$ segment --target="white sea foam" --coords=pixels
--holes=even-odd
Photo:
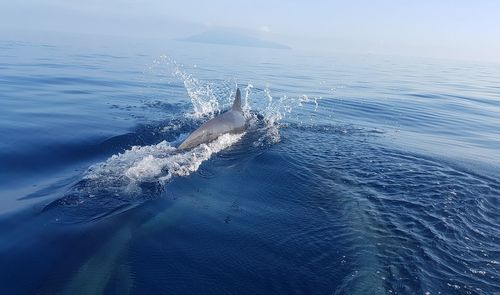
[[[161,181],[166,181],[176,176],[186,176],[198,170],[199,166],[213,155],[230,146],[242,138],[243,134],[224,134],[214,141],[207,144],[203,144],[189,151],[172,154],[168,156],[158,155],[149,155],[137,162],[126,171],[126,174],[130,179],[138,181],[144,181],[152,177],[157,178]]]
[[[164,141],[155,145],[143,146],[135,146],[123,153],[114,155],[104,162],[91,166],[83,178],[93,183],[92,187],[105,187],[110,189],[115,194],[127,193],[129,195],[134,195],[140,193],[139,184],[149,182],[161,182],[163,185],[174,177],[179,176],[186,176],[198,170],[201,164],[205,161],[211,158],[212,155],[219,152],[240,140],[243,134],[224,134],[214,141],[207,144],[203,144],[193,149],[186,151],[177,149],[171,146],[168,142]]]

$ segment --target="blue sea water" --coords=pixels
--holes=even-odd
[[[261,49],[169,41],[114,39],[101,37],[61,35],[23,40],[13,37],[0,39],[0,294],[495,294],[500,292],[500,65],[419,58],[305,52],[297,50]],[[237,85],[241,88],[250,127],[243,136],[226,136],[188,152],[175,150],[178,143],[203,122],[229,108]]]

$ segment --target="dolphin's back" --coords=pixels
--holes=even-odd
[[[242,133],[246,128],[246,120],[243,114],[241,106],[241,94],[239,89],[237,89],[234,102],[231,110],[217,117],[212,119],[205,123],[192,133],[179,147],[181,149],[188,149],[196,146],[202,143],[207,143],[216,139],[221,135],[227,133]]]
[[[240,133],[244,131],[246,127],[246,121],[244,116],[242,112],[232,110],[222,114],[218,117],[212,119],[205,123],[192,133],[179,147],[181,149],[188,149],[196,146],[203,143],[207,143],[216,139],[221,135],[227,133]]]

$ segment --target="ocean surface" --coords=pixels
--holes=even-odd
[[[352,55],[149,40],[133,40],[86,36],[39,36],[31,38],[4,37],[0,39],[0,294],[500,294],[500,64],[369,55]],[[176,150],[181,141],[205,121],[228,109],[237,86],[241,88],[249,129],[242,135],[227,135],[189,151]]]

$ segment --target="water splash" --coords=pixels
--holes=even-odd
[[[163,74],[168,75],[168,73],[182,82],[190,99],[193,111],[184,115],[196,119],[209,119],[229,108],[234,100],[235,89],[238,85],[235,81],[219,80],[204,80],[196,78],[189,72],[184,65],[180,64],[173,59],[164,55],[155,60],[154,64],[162,70],[155,70]],[[279,142],[279,137],[276,130],[284,119],[292,114],[293,110],[299,108],[305,108],[309,105],[314,105],[314,111],[318,111],[320,97],[316,97],[304,94],[297,96],[282,95],[278,97],[273,97],[269,86],[264,87],[263,89],[256,87],[251,83],[247,83],[243,88],[244,92],[242,109],[246,117],[251,120],[257,114],[261,115],[273,134],[274,142]],[[267,104],[262,104],[262,102],[267,102]]]
[[[228,81],[223,81],[213,82],[196,78],[186,70],[184,66],[166,55],[162,55],[153,61],[153,66],[149,68],[153,72],[165,76],[172,76],[182,82],[187,93],[191,101],[192,107],[192,112],[186,113],[186,116],[197,119],[202,118],[212,118],[230,105],[234,96],[234,87],[232,83]]]
[[[253,85],[249,83],[244,89],[245,93],[242,109],[244,114],[246,118],[249,118],[251,116],[250,112],[251,108],[249,104],[249,97],[251,96]]]
[[[193,112],[192,117],[199,118],[205,116],[212,117],[220,111],[219,101],[214,93],[212,89],[208,84],[204,83],[188,74],[177,67],[174,73],[177,76],[182,80],[190,98],[193,106]]]
[[[298,97],[284,95],[277,97],[273,97],[270,87],[266,87],[263,91],[266,103],[265,106],[261,107],[258,113],[262,115],[267,129],[266,137],[259,140],[255,145],[261,145],[264,143],[268,142],[272,144],[279,142],[281,140],[280,129],[283,125],[284,120],[292,115],[295,109],[304,107],[312,102],[316,105],[313,111],[317,111],[319,105],[318,101],[322,98],[310,98],[306,94]],[[302,119],[298,118],[299,123],[303,121]]]
[[[284,95],[274,98],[271,94],[271,89],[267,86],[262,90],[254,87],[253,83],[248,83],[243,89],[244,91],[242,108],[245,116],[254,127],[259,125],[264,121],[265,134],[254,143],[255,146],[261,146],[267,144],[274,144],[280,141],[281,138],[279,130],[284,119],[292,114],[293,110],[297,108],[304,108],[309,104],[315,103],[314,112],[318,109],[320,98],[311,97],[305,94],[297,97],[293,96]],[[232,81],[213,81],[201,80],[196,78],[186,70],[186,67],[167,56],[161,56],[153,62],[164,70],[171,71],[171,75],[182,82],[191,101],[192,107],[192,112],[185,115],[191,118],[198,119],[209,119],[229,108],[233,101],[235,89],[238,85],[234,85]],[[263,101],[268,103],[262,105]]]

